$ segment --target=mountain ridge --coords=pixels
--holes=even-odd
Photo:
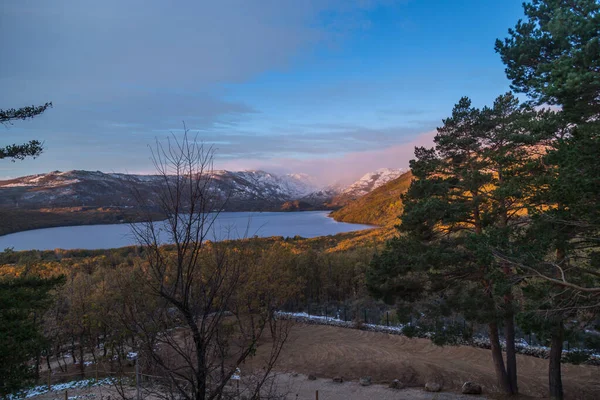
[[[106,173],[98,171],[73,170],[63,172],[57,171],[4,180],[0,180],[0,235],[26,230],[58,226],[120,223],[140,221],[143,217],[133,195],[133,188],[152,204],[158,204],[156,196],[164,177],[157,175]],[[346,222],[364,222],[378,224],[375,220],[355,218],[346,214],[358,205],[353,203],[365,197],[361,192],[377,190],[389,174],[387,169],[367,174],[353,184],[346,186],[335,184],[320,188],[316,186],[314,179],[305,174],[276,175],[262,170],[230,171],[223,170],[213,171],[215,191],[225,203],[225,211],[282,211],[333,210],[349,206],[333,216]],[[153,218],[161,218],[160,209],[156,207]],[[352,193],[351,187],[360,189]]]
[[[361,197],[350,201],[343,207],[334,211],[329,215],[337,221],[352,223],[359,223],[386,226],[395,225],[398,221],[398,217],[402,211],[402,204],[401,195],[407,191],[413,178],[412,172],[408,170],[396,178],[389,181]]]

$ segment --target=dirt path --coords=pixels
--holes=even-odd
[[[278,394],[285,397],[277,398],[288,400],[315,400],[318,391],[319,400],[369,400],[373,399],[382,400],[449,400],[486,399],[482,396],[469,396],[452,393],[429,393],[421,389],[409,388],[399,390],[391,389],[384,385],[373,385],[365,387],[356,382],[335,383],[329,379],[308,380],[306,375],[290,374],[277,374],[275,380]],[[108,400],[117,400],[121,398],[116,390],[110,386],[103,386],[89,388],[69,389],[67,394],[70,400],[85,399]],[[65,389],[31,397],[37,400],[63,400],[65,395]],[[136,398],[135,389],[130,389],[127,394],[129,398]],[[158,400],[159,397],[142,395],[142,398],[149,400]],[[242,394],[239,398],[244,398]]]
[[[293,371],[305,374],[314,374],[320,378],[329,378],[342,375],[345,379],[356,381],[362,376],[371,376],[374,383],[386,383],[396,379],[421,387],[428,379],[443,382],[444,389],[458,391],[465,381],[473,381],[483,385],[485,394],[498,391],[489,350],[464,346],[450,347],[439,347],[424,339],[409,339],[402,336],[326,326],[297,324],[292,330],[290,338],[279,359],[278,369],[282,371]],[[591,366],[563,365],[563,382],[567,399],[600,399],[600,367]],[[518,355],[519,385],[521,393],[536,397],[546,397],[548,360]]]

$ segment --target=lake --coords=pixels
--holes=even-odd
[[[325,211],[307,211],[303,212],[224,212],[218,216],[214,227],[207,238],[211,240],[236,239],[255,236],[264,237],[277,236],[290,237],[299,236],[307,238],[361,230],[372,228],[368,225],[338,222],[327,216],[329,212]],[[26,250],[82,249],[103,249],[123,247],[137,244],[129,224],[112,224],[110,225],[92,225],[59,227],[33,230],[0,236],[0,251],[13,247],[15,251]]]

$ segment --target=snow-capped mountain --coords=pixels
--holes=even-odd
[[[6,207],[29,208],[74,207],[79,206],[102,207],[115,206],[128,207],[137,205],[132,195],[132,187],[145,198],[152,199],[164,178],[156,175],[135,175],[74,170],[65,172],[56,171],[45,174],[35,175],[8,180],[0,181],[0,206]],[[256,210],[277,209],[283,202],[300,198],[316,190],[310,177],[303,174],[277,175],[263,171],[228,171],[221,170],[213,172],[213,190],[224,199],[227,198],[226,210]]]
[[[367,173],[358,180],[344,189],[341,194],[356,198],[361,197],[390,181],[395,179],[407,171],[406,169],[400,169],[382,168],[373,172]]]
[[[214,194],[226,202],[226,210],[239,211],[294,209],[313,209],[336,208],[354,199],[361,197],[402,174],[405,170],[384,168],[364,175],[361,179],[348,186],[336,184],[319,188],[311,176],[304,174],[279,175],[259,170],[236,171],[218,170],[212,172]],[[134,207],[138,204],[131,193],[133,188],[143,197],[152,203],[165,177],[154,175],[137,175],[75,170],[65,172],[57,171],[0,181],[0,207],[11,208],[37,209],[63,207]]]
[[[364,175],[360,179],[349,185],[333,184],[313,192],[300,199],[302,201],[317,207],[332,208],[338,208],[345,205],[351,201],[360,198],[387,183],[397,178],[406,172],[406,169],[400,169],[382,168]]]

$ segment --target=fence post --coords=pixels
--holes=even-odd
[[[347,321],[347,309],[345,305],[344,308],[344,321]]]
[[[325,305],[325,319],[327,322],[328,314],[327,305],[326,307]]]
[[[389,311],[386,311],[386,325],[389,326]]]
[[[367,311],[368,310],[364,309],[364,319],[365,323],[368,323],[367,315]]]

